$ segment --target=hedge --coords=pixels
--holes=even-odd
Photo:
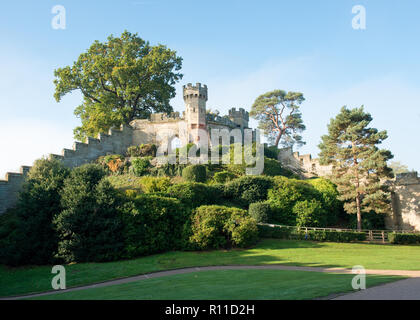
[[[316,230],[310,230],[306,233],[304,230],[296,228],[289,228],[273,227],[265,225],[258,225],[259,233],[259,237],[264,238],[273,238],[289,240],[308,240],[315,241],[338,242],[345,242],[366,241],[366,234],[362,232],[340,232],[336,231]]]
[[[205,182],[207,178],[206,171],[206,167],[203,165],[191,165],[189,166],[188,166],[182,170],[182,176],[186,181],[195,182],[201,182],[201,183]]]
[[[395,244],[420,244],[420,234],[397,233],[394,232],[388,234],[388,238],[390,243]]]

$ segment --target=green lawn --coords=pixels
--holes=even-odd
[[[420,270],[420,246],[404,246],[346,243],[319,243],[307,241],[292,241],[265,239],[251,249],[241,250],[201,252],[170,252],[131,260],[105,263],[88,263],[74,264],[66,266],[67,287],[77,286],[156,271],[196,266],[223,265],[252,265],[281,264],[303,266],[322,266],[351,268],[356,265],[361,265],[368,269],[411,270]],[[12,268],[0,266],[0,296],[16,295],[51,290],[51,266]]]
[[[106,287],[57,294],[36,298],[44,300],[66,300],[77,299],[81,300],[98,299],[104,300],[109,299],[125,299],[132,300],[137,299],[144,300],[148,299],[201,300],[264,299],[302,300],[328,296],[333,293],[352,292],[351,282],[353,275],[319,273],[298,271],[260,270],[222,270],[220,271],[207,271],[168,276]],[[400,277],[369,275],[366,282],[368,287],[401,279]]]

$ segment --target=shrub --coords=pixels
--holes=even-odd
[[[112,187],[108,181],[102,179],[105,175],[105,170],[95,165],[89,164],[74,169],[65,181],[62,193],[62,205],[65,209],[53,220],[60,238],[58,255],[67,262],[111,261],[119,258],[123,249],[122,222],[119,208],[121,204],[117,191]]]
[[[269,146],[264,145],[264,153],[265,157],[276,160],[278,160],[278,157],[279,151],[278,147],[274,146],[267,147]]]
[[[206,175],[206,167],[203,165],[191,165],[189,166],[188,166],[182,170],[182,177],[186,180],[192,182],[205,182],[207,178]]]
[[[131,258],[154,253],[178,249],[182,249],[184,241],[184,225],[188,218],[187,213],[179,201],[175,199],[150,195],[141,195],[126,203],[123,214],[125,246],[124,253],[124,258]]]
[[[390,243],[395,244],[420,244],[420,234],[400,233],[393,232],[388,234],[388,238]]]
[[[292,176],[293,173],[289,170],[282,167],[280,162],[277,160],[266,157],[264,159],[264,172],[263,170],[264,175],[271,176],[284,176],[288,177]]]
[[[142,189],[145,193],[155,193],[166,192],[168,189],[172,184],[170,178],[166,177],[160,177],[144,176],[146,177],[142,177],[141,181]]]
[[[231,172],[227,171],[222,171],[220,172],[216,172],[214,175],[213,179],[216,183],[220,183],[223,184],[227,182],[231,181],[237,178],[237,175]]]
[[[257,224],[255,220],[247,215],[245,210],[220,206],[201,206],[195,210],[195,213],[192,219],[192,235],[189,240],[200,249],[214,249],[236,247],[246,247],[256,242],[258,234]]]
[[[307,181],[310,185],[314,187],[321,195],[322,205],[325,211],[326,219],[325,223],[328,227],[336,224],[339,216],[345,213],[343,211],[343,206],[342,202],[338,198],[339,194],[335,185],[330,181],[326,179],[322,178],[315,179],[311,179]]]
[[[296,226],[316,227],[325,226],[325,218],[326,216],[324,210],[322,209],[322,205],[320,201],[313,199],[309,200],[297,201],[293,207],[292,211],[296,218]]]
[[[225,194],[227,198],[231,199],[241,205],[245,207],[252,203],[266,200],[268,190],[273,186],[273,182],[272,178],[268,177],[260,176],[245,176],[234,180],[226,184],[225,189]]]
[[[148,171],[148,169],[150,166],[150,157],[146,157],[142,158],[133,158],[131,161],[132,167],[131,165],[132,171],[136,176],[141,176],[145,175]]]
[[[362,229],[369,230],[381,230],[385,229],[385,214],[377,213],[373,211],[369,211],[371,212],[363,212],[362,215]],[[354,229],[358,228],[357,227],[357,215],[353,214],[349,217],[350,222],[349,224],[349,228]]]
[[[223,196],[222,192],[222,188],[218,185],[207,185],[200,183],[188,182],[186,183],[176,184],[168,188],[167,193],[168,197],[176,198],[180,200],[183,204],[190,208],[195,208],[199,206],[209,204],[214,204],[218,202]]]
[[[103,156],[98,158],[97,162],[103,166],[103,167],[108,169],[113,173],[119,173],[123,172],[126,165],[127,164],[123,155],[115,154],[113,155],[109,155]]]
[[[106,177],[105,179],[110,182],[113,187],[122,191],[124,191],[128,189],[132,190],[136,190],[136,191],[141,193],[142,191],[142,187],[141,182],[143,177],[138,177],[132,174],[124,174],[122,175],[111,175]]]
[[[156,157],[157,148],[156,145],[152,144],[143,144],[139,146],[130,146],[127,150],[127,155],[130,157],[148,157],[148,156],[152,157]]]
[[[270,203],[273,210],[272,220],[269,222],[287,225],[296,225],[296,215],[293,211],[293,208],[296,202],[315,199],[319,200],[322,198],[320,193],[312,186],[304,181],[277,176],[274,179],[274,186],[268,193],[268,200]]]
[[[258,203],[254,203],[250,204],[249,209],[249,216],[250,216],[255,219],[258,223],[266,223],[270,220],[271,216],[271,207],[269,203],[267,202],[256,202]]]
[[[0,246],[2,249],[0,255],[0,262],[9,265],[42,264],[52,263],[54,260],[54,256],[57,251],[57,234],[54,229],[52,223],[53,218],[61,211],[60,194],[65,179],[68,175],[69,170],[64,167],[58,160],[52,160],[42,159],[36,161],[29,172],[27,179],[20,194],[16,209],[12,211],[6,216],[7,220],[2,227],[3,232],[0,232]]]

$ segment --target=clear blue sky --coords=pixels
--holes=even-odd
[[[0,151],[0,180],[6,171],[15,170],[21,165],[31,165],[33,160],[51,152],[60,153],[61,149],[72,145],[72,130],[79,122],[72,112],[81,101],[79,93],[67,96],[58,104],[53,98],[53,70],[71,63],[96,40],[105,41],[110,34],[118,35],[123,31],[138,32],[140,36],[153,44],[162,43],[175,50],[184,58],[183,67],[184,79],[177,86],[178,95],[173,101],[174,109],[182,111],[184,107],[180,93],[182,84],[189,82],[201,82],[209,86],[209,107],[225,113],[230,107],[243,107],[248,110],[258,95],[272,89],[302,91],[306,98],[302,111],[307,130],[304,135],[307,145],[300,149],[300,153],[311,153],[316,156],[321,135],[326,133],[327,124],[343,105],[357,107],[363,104],[374,118],[372,125],[382,130],[386,129],[390,136],[384,146],[394,153],[395,159],[420,172],[420,150],[418,146],[420,115],[420,41],[420,2],[416,0],[393,1],[389,0],[315,0],[274,1],[220,0],[204,1],[180,0],[85,1],[68,0],[28,1],[2,1],[0,5]],[[351,22],[353,17],[352,10],[353,5],[364,5],[367,11],[367,30],[353,30]],[[55,30],[51,27],[52,7],[59,4],[66,8],[66,30]]]

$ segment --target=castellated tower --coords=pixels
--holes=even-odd
[[[206,129],[206,102],[208,99],[208,92],[206,84],[202,86],[199,82],[194,86],[190,83],[183,87],[183,95],[184,101],[186,105],[186,112],[185,116],[187,123],[189,133],[192,138],[191,139],[192,142],[196,142],[199,140],[198,135],[198,129]]]

